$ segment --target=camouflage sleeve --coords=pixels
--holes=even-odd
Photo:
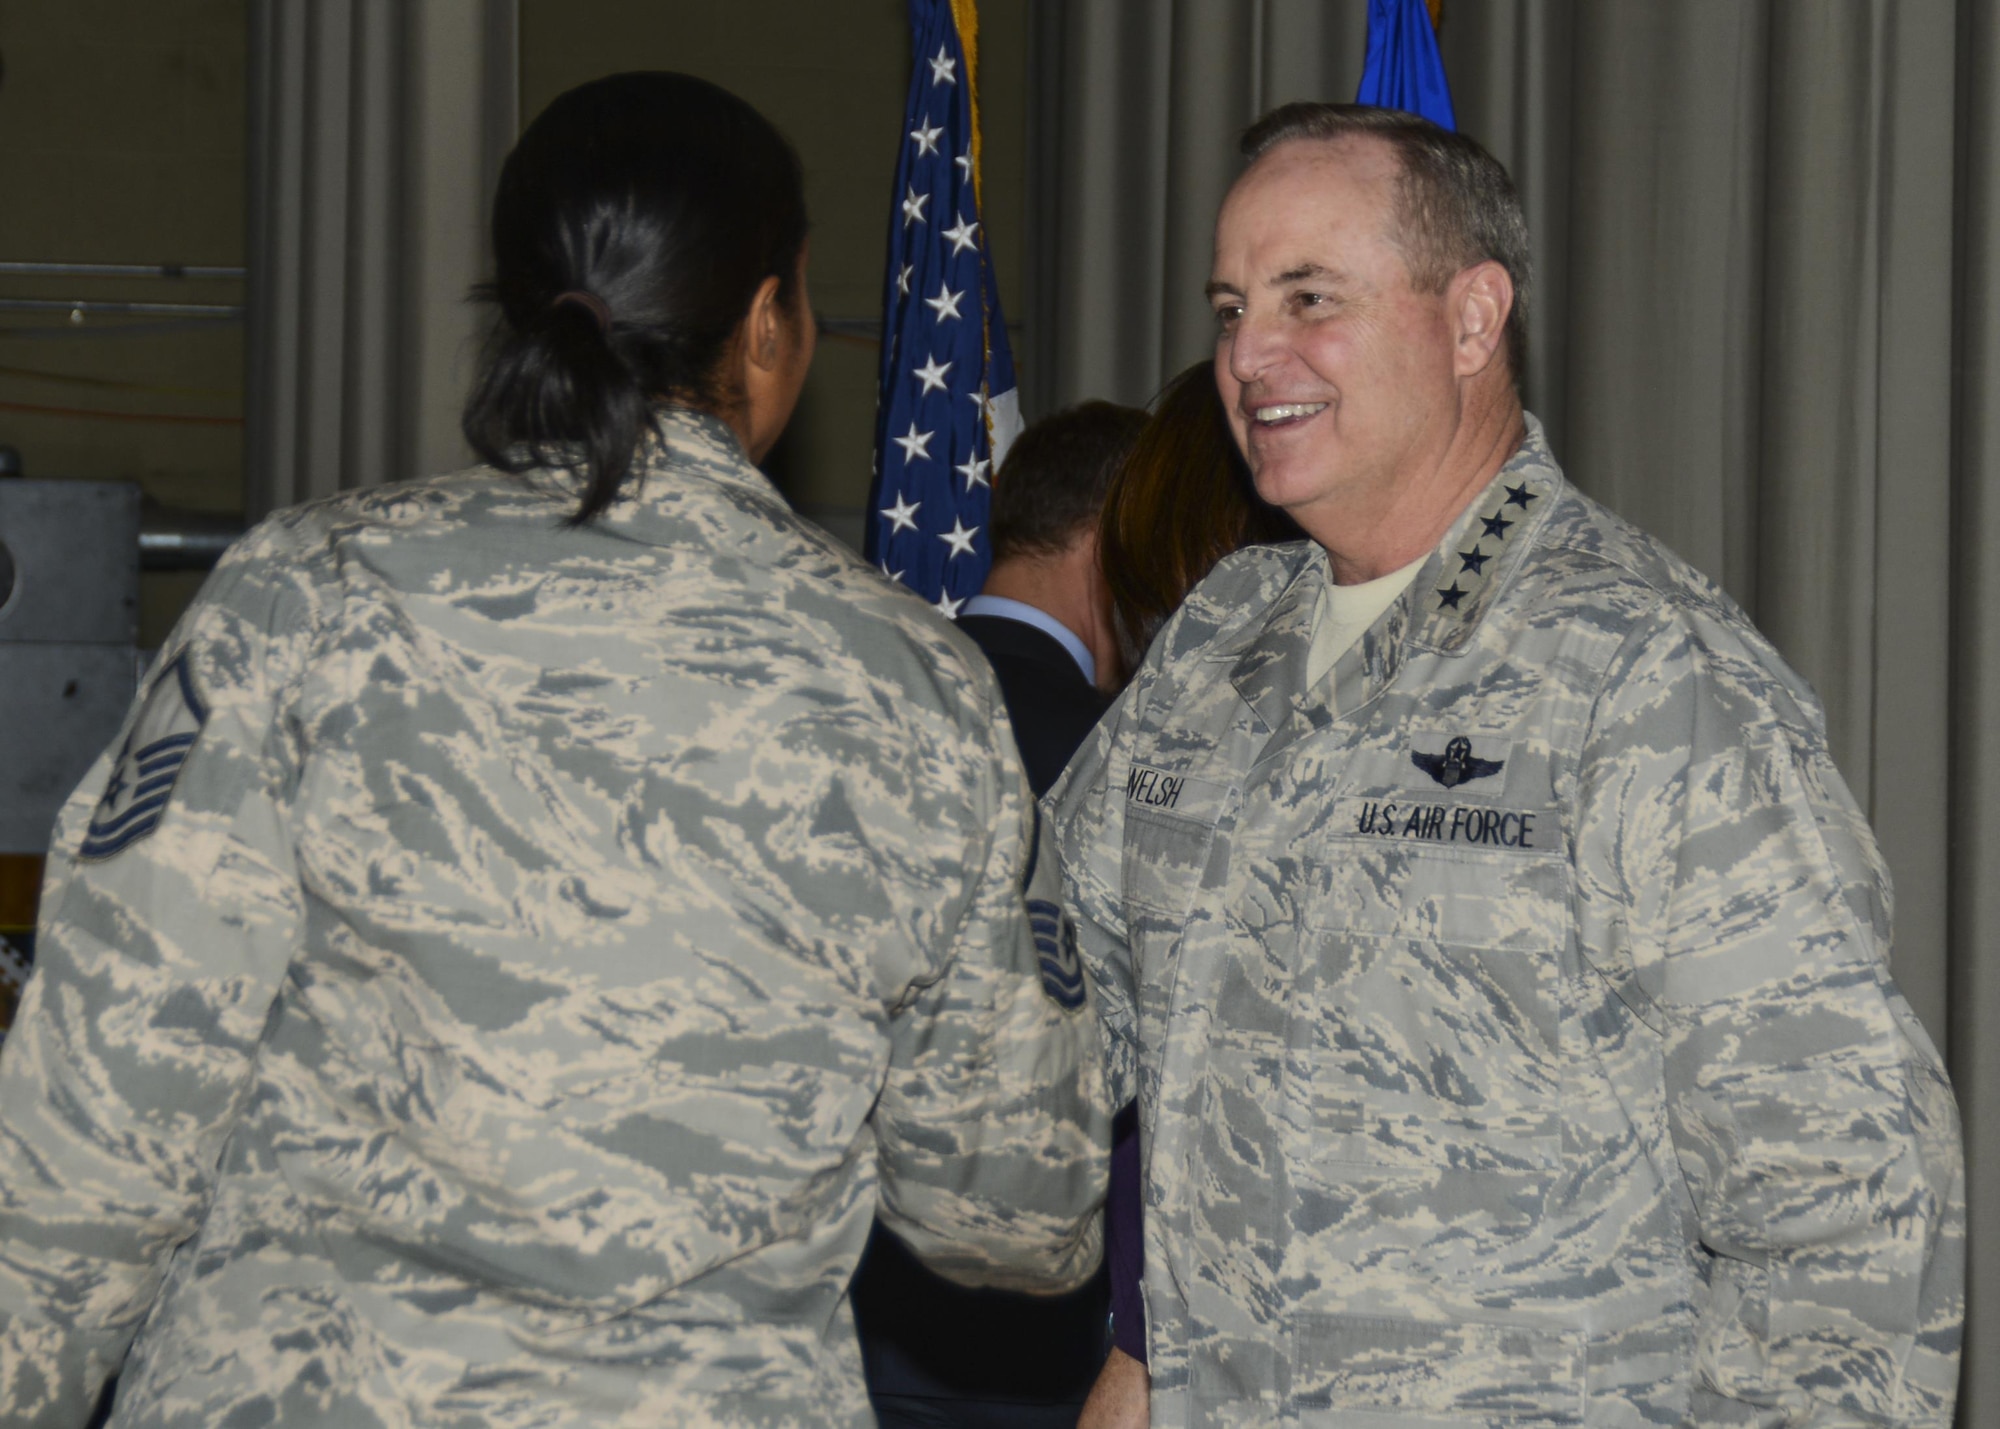
[[[1136,679],[1076,754],[1060,779],[1044,798],[1051,837],[1061,864],[1064,899],[1077,921],[1082,959],[1091,978],[1105,1035],[1107,1069],[1113,1103],[1122,1107],[1138,1094],[1138,981],[1120,899],[1123,823],[1122,777],[1115,767],[1130,761],[1121,739],[1134,701],[1140,698],[1140,681]]]
[[[71,797],[57,825],[37,945],[37,968],[0,1061],[0,1422],[12,1426],[81,1426],[157,1296],[172,1251],[197,1228],[219,1154],[237,1113],[267,1014],[292,952],[302,909],[283,814],[289,760],[274,712],[275,657],[305,639],[296,563],[271,550],[268,531],[226,559],[163,649],[119,740]]]
[[[1003,717],[986,731],[993,744],[978,794],[984,845],[942,975],[892,1014],[890,1069],[875,1113],[882,1217],[935,1271],[961,1283],[1049,1293],[1075,1288],[1093,1273],[1102,1255],[1101,1207],[1107,1178],[1110,1114],[1104,1090],[1102,1043],[1076,950],[1074,929],[1060,904],[1059,875],[1041,829]]]
[[[1890,894],[1886,871],[1865,820],[1828,759],[1818,710],[1753,633],[1703,613],[1663,607],[1628,637],[1601,693],[1581,771],[1576,846],[1584,954],[1658,1040],[1604,1052],[1637,1078],[1665,1077],[1666,1147],[1687,1188],[1697,1373],[1689,1423],[1946,1425],[1954,1392],[1962,1315],[1963,1167],[1956,1110],[1938,1055],[1889,976]]]

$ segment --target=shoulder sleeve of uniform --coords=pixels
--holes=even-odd
[[[309,561],[289,527],[269,522],[225,558],[167,642],[118,739],[70,799],[57,825],[38,934],[37,965],[0,1062],[0,1417],[8,1425],[80,1424],[150,1307],[174,1248],[195,1230],[221,1146],[236,1114],[267,1013],[294,948],[301,906],[286,820],[299,758],[283,715],[290,683],[304,662],[318,619]]]
[[[989,676],[986,718],[969,736],[986,749],[973,793],[982,838],[970,865],[969,890],[938,977],[890,1015],[891,1064],[875,1115],[882,1218],[936,1271],[962,1283],[1044,1291],[1071,1289],[1093,1273],[1101,1254],[1101,1207],[1107,1172],[1110,1114],[1104,1085],[1102,1040],[1077,952],[1074,924],[1062,906],[1058,875]]]
[[[1869,828],[1829,760],[1817,711],[1800,703],[1801,686],[1748,624],[1664,599],[1638,621],[1606,673],[1580,769],[1575,837],[1583,949],[1630,1009],[1661,1037],[1670,1135],[1700,1224],[1701,1287],[1697,1421],[1733,1419],[1774,1401],[1812,1406],[1811,1422],[1943,1423],[1954,1389],[1962,1308],[1963,1172],[1956,1110],[1937,1054],[1888,973],[1890,883]]]

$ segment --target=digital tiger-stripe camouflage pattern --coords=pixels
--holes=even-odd
[[[643,487],[586,528],[567,528],[571,479],[485,470],[351,495],[273,517],[229,555],[176,632],[123,737],[66,808],[44,896],[38,970],[0,1064],[0,1423],[80,1427],[103,1379],[123,1362],[116,1426],[862,1426],[871,1423],[845,1290],[877,1210],[938,1270],[969,1283],[1054,1291],[1079,1285],[1096,1265],[1108,1129],[1099,1023],[1080,986],[1049,984],[1031,915],[1060,897],[993,680],[971,643],[792,514],[718,421],[680,412],[646,456]]]
[[[1531,418],[1524,447],[1456,523],[1408,589],[1318,683],[1304,679],[1328,563],[1311,543],[1246,551],[1219,565],[1157,642],[1141,673],[1048,798],[1090,969],[1113,1037],[1114,1097],[1140,1093],[1145,1160],[1146,1286],[1155,1426],[1334,1428],[1948,1425],[1962,1328],[1964,1186],[1957,1113],[1938,1056],[1889,976],[1890,886],[1872,835],[1828,758],[1820,706],[1733,604],[1685,564],[1566,485]]]

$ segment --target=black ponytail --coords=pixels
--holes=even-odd
[[[777,276],[781,308],[792,308],[806,224],[800,161],[781,135],[748,104],[710,83],[681,74],[633,73],[601,79],[560,95],[526,131],[502,170],[493,219],[496,277],[477,292],[497,306],[501,317],[464,413],[464,434],[482,458],[509,471],[555,465],[581,470],[588,483],[571,523],[586,523],[618,497],[663,400],[721,413],[736,397],[718,379],[728,343],[766,277]]]

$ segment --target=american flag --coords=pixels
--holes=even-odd
[[[979,208],[979,155],[972,62],[977,42],[973,0],[908,0],[915,55],[896,174],[886,281],[873,492],[867,535],[867,557],[955,618],[962,601],[979,590],[991,559],[986,529],[991,476],[1021,425],[1014,372]]]

